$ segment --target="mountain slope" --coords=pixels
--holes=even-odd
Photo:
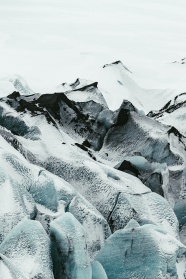
[[[120,61],[115,61],[115,62],[91,69],[87,69],[87,76],[91,77],[91,80],[94,80],[94,83],[98,89],[102,94],[108,105],[109,109],[114,110],[118,109],[123,101],[124,99],[129,101],[140,110],[145,111],[143,112],[147,113],[152,110],[157,110],[164,106],[168,102],[170,98],[174,98],[178,94],[177,90],[171,89],[150,89],[143,88],[137,84],[136,79],[136,74],[130,70]],[[61,92],[72,91],[76,90],[76,92],[81,93],[77,89],[83,88],[92,83],[92,81],[78,78],[75,82],[70,84],[64,83],[54,89],[57,92]],[[78,101],[77,95],[79,99],[83,94],[77,94],[73,93],[74,99],[76,95],[75,101]],[[102,99],[100,102],[103,103]]]

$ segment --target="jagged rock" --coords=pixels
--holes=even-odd
[[[137,177],[148,187],[152,190],[151,191],[156,193],[162,196],[164,196],[164,190],[163,186],[164,186],[166,180],[169,178],[165,177],[166,166],[164,163],[164,165],[149,163],[144,157],[140,156],[134,156],[132,157],[126,157],[126,159],[122,162],[116,165],[115,168],[121,171],[128,173]]]
[[[117,169],[121,171],[123,171],[127,173],[131,174],[137,177],[139,176],[139,172],[138,170],[130,161],[124,160],[122,163],[115,167]]]

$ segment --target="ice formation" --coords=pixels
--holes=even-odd
[[[10,79],[14,85],[13,92],[0,100],[0,244],[0,279],[121,279],[125,278],[140,279],[144,278],[157,279],[183,279],[186,273],[185,263],[186,245],[186,167],[186,143],[184,125],[185,94],[182,94],[172,99],[161,109],[157,103],[151,107],[161,110],[151,111],[146,115],[149,96],[142,102],[141,97],[146,91],[133,82],[130,70],[119,61],[103,66],[98,83],[79,78],[72,84],[64,83],[57,88],[58,93],[48,94],[37,94],[22,91],[28,89],[26,83]],[[118,94],[116,102],[109,97],[114,87]],[[122,99],[116,111],[109,108],[112,102],[115,107],[118,103],[118,98]],[[108,84],[100,81],[102,76],[107,76]],[[151,93],[155,99],[158,92]]]

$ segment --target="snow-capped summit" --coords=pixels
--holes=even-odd
[[[170,99],[178,95],[178,91],[171,89],[158,89],[144,88],[138,84],[137,80],[139,81],[134,71],[130,68],[123,64],[121,60],[118,60],[111,63],[105,64],[99,67],[98,66],[94,67],[87,67],[87,72],[84,77],[87,79],[77,78],[74,82],[70,83],[64,82],[59,85],[53,89],[50,93],[57,92],[62,92],[66,94],[68,93],[68,97],[75,101],[82,102],[92,100],[99,103],[104,104],[106,103],[111,110],[117,110],[120,106],[123,100],[127,100],[133,104],[138,110],[142,111],[147,114],[152,110],[158,110],[162,108]],[[94,83],[94,89],[91,87]],[[84,88],[83,91],[79,89]],[[86,94],[83,92],[86,91]]]
[[[152,110],[158,110],[162,107],[169,101],[170,97],[176,96],[178,94],[172,89],[154,89],[148,88],[150,89],[142,88],[136,81],[135,72],[130,69],[119,60],[109,64],[106,64],[96,71],[94,77],[95,80],[98,81],[99,87],[108,105],[111,110],[115,110],[119,108],[124,99],[129,101],[139,110],[141,110],[147,113]]]
[[[105,64],[103,67],[103,68],[108,67],[114,65],[119,65],[121,67],[125,68],[125,70],[130,71],[128,72],[132,73],[120,60],[118,60],[114,62],[109,64]]]
[[[107,102],[109,107],[111,110],[115,110],[119,108],[124,99],[129,101],[133,103],[137,108],[141,110],[145,110],[144,106],[143,105],[140,100],[141,94],[143,94],[143,89],[142,89],[137,85],[133,79],[131,71],[120,61],[119,61],[114,62],[109,64],[106,64],[102,67],[98,73],[97,77],[99,85],[102,90],[102,88],[104,89],[103,94]]]
[[[0,96],[2,97],[6,96],[10,94],[14,91],[16,91],[23,95],[28,95],[35,94],[29,86],[25,79],[19,75],[15,74],[0,79]]]

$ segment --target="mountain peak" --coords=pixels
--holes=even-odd
[[[117,65],[118,65],[126,70],[131,73],[133,73],[119,60],[116,61],[108,64],[106,64],[102,67],[105,68],[110,66]]]

